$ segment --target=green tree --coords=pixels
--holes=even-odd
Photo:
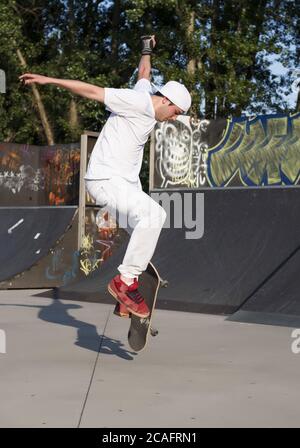
[[[193,98],[191,114],[197,117],[205,116],[209,118],[238,116],[246,111],[252,114],[268,111],[290,112],[286,99],[291,88],[293,68],[300,66],[299,31],[300,11],[299,0],[163,0],[56,0],[0,0],[0,67],[7,73],[7,93],[0,96],[0,140],[41,144],[64,143],[78,140],[83,129],[99,131],[108,116],[102,104],[74,96],[70,92],[50,86],[22,88],[17,78],[22,72],[29,71],[55,77],[78,79],[98,85],[116,87],[132,87],[135,81],[140,54],[140,38],[141,34],[156,33],[157,48],[152,59],[153,80],[162,83],[172,79],[184,82],[190,90]],[[271,71],[271,55],[289,69],[288,76],[275,76]]]

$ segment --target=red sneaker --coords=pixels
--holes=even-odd
[[[143,318],[147,318],[150,313],[149,309],[145,301],[141,295],[138,290],[138,283],[136,279],[134,281],[130,286],[126,285],[120,278],[120,275],[116,275],[110,282],[108,285],[108,290],[113,297],[122,305],[126,307],[128,311],[137,316]]]
[[[130,317],[130,313],[124,305],[118,302],[116,305],[113,313],[119,317],[128,318]]]

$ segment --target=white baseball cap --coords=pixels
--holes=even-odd
[[[155,90],[159,92],[177,106],[185,112],[187,112],[190,107],[192,102],[190,93],[184,85],[176,81],[168,81],[165,85],[161,87],[157,87],[155,84],[151,83]]]

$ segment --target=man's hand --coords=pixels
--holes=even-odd
[[[40,84],[42,85],[46,84],[50,82],[51,78],[44,76],[43,75],[26,73],[20,76],[19,79],[24,85],[28,85],[34,83]]]
[[[143,44],[142,56],[139,64],[138,71],[138,80],[145,78],[146,79],[150,80],[151,74],[151,60],[150,62],[152,51],[156,45],[155,35],[149,35],[147,36],[143,36],[141,37]]]
[[[141,37],[142,41],[142,55],[151,55],[154,48],[155,48],[156,44],[155,35],[146,35]]]
[[[52,78],[41,75],[35,74],[26,73],[19,77],[20,81],[27,85],[35,83],[41,85],[48,84],[53,84],[60,88],[63,88],[69,90],[73,93],[95,101],[104,102],[104,88],[98,86],[83,82],[75,80],[71,80]]]

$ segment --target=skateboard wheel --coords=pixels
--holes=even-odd
[[[158,335],[158,330],[152,327],[150,327],[150,332],[151,336],[153,336],[154,337]]]

